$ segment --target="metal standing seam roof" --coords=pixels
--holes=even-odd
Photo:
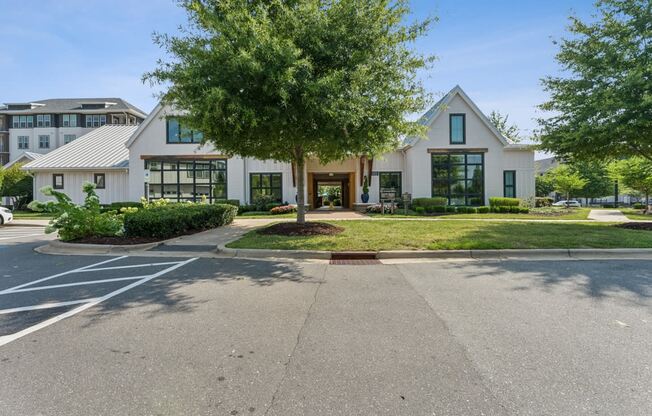
[[[24,170],[71,170],[128,168],[129,152],[125,145],[130,136],[134,133],[138,126],[115,125],[105,125],[90,132],[63,146],[23,166]]]
[[[0,113],[5,114],[30,114],[53,113],[74,113],[78,112],[87,113],[103,113],[130,112],[144,118],[147,114],[137,107],[123,99],[114,97],[104,98],[59,98],[39,100],[22,103],[5,103],[8,104],[38,104],[35,108],[19,110],[10,110],[6,108],[0,108]],[[96,104],[99,103],[111,103],[113,104],[105,108],[82,109],[82,104]]]

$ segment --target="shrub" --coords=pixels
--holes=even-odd
[[[445,206],[445,212],[450,213],[455,213],[456,211],[456,207],[454,206]]]
[[[478,207],[477,210],[478,213],[489,213],[490,211],[490,207],[486,206],[480,206],[482,207]]]
[[[432,198],[416,198],[412,200],[412,205],[414,208],[419,207],[423,207],[426,212],[436,212],[433,207],[440,206],[445,206],[448,202],[447,198],[439,197],[434,197]]]
[[[375,204],[373,205],[367,206],[366,211],[367,213],[391,213],[391,206],[388,204],[384,205],[384,212],[383,211],[383,205],[379,204]]]
[[[232,222],[237,212],[237,207],[229,204],[176,204],[164,206],[155,207],[124,214],[124,232],[127,237],[169,238],[183,234],[190,231],[214,228],[228,224]]]
[[[441,205],[436,206],[431,207],[432,209],[433,210],[428,212],[441,213],[442,213],[446,212],[447,206]]]
[[[417,214],[422,215],[425,213],[425,208],[422,206],[418,206],[414,208],[414,210]]]
[[[520,207],[518,206],[509,206],[509,212],[512,213],[519,213],[520,211]]]
[[[645,208],[644,204],[639,202],[640,203],[637,203],[633,204],[633,208],[636,209],[643,209]]]
[[[256,211],[256,206],[251,204],[246,204],[248,205],[242,205],[238,206],[238,214],[241,214],[247,212],[251,212]]]
[[[615,208],[615,204],[611,203],[606,203],[608,204],[602,204],[602,208]]]
[[[467,207],[466,213],[467,211],[467,213],[471,213],[473,214],[478,213],[478,208],[476,207]]]
[[[283,205],[285,206],[280,206],[272,208],[269,212],[273,215],[277,215],[296,212],[297,210],[296,206],[288,205]]]
[[[267,204],[265,208],[266,208],[265,211],[270,211],[275,208],[282,206],[283,206],[283,204],[276,202],[272,203]]]
[[[40,190],[44,195],[54,197],[56,201],[50,201],[44,204],[34,200],[30,205],[32,210],[47,210],[55,215],[45,230],[46,233],[57,232],[60,239],[66,241],[89,237],[115,236],[122,233],[122,218],[115,211],[107,212],[102,212],[98,197],[95,191],[95,184],[85,182],[81,188],[86,195],[83,205],[77,205],[64,193],[53,190],[52,187],[46,187]]]
[[[498,213],[509,213],[511,207],[509,206],[497,206],[496,208]]]
[[[490,206],[518,206],[521,204],[521,200],[517,198],[494,197],[489,197]]]
[[[528,214],[530,210],[528,207],[519,207],[519,213],[526,214]]]
[[[535,200],[535,207],[547,207],[552,206],[553,200],[553,198],[547,197],[536,197]]]
[[[256,211],[268,211],[273,207],[267,207],[277,202],[275,197],[271,195],[256,195],[253,199],[252,204],[256,207]],[[281,205],[279,204],[274,206]]]
[[[460,207],[456,207],[456,212],[459,213],[467,213],[468,211],[466,206],[458,206]]]

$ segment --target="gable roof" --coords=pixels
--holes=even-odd
[[[19,155],[19,157],[8,163],[4,166],[4,168],[8,168],[12,166],[17,163],[21,163],[25,162],[25,159],[32,161],[37,159],[43,156],[43,154],[42,154],[26,151]]]
[[[513,146],[496,128],[459,85],[456,85],[426,112],[418,121],[419,124],[430,127],[438,117],[445,113],[448,107],[454,98],[458,96],[463,100],[489,129],[503,145],[509,147]],[[404,147],[410,147],[415,145],[421,138],[412,135],[404,140]]]
[[[90,132],[67,144],[25,165],[22,169],[31,171],[40,170],[77,170],[100,169],[123,169],[128,167],[129,152],[124,144],[137,128],[137,126],[115,125],[105,125]]]
[[[140,109],[123,99],[112,97],[110,98],[63,98],[47,99],[22,103],[5,103],[6,106],[15,105],[25,105],[30,107],[25,109],[16,109],[0,108],[0,113],[5,114],[30,114],[79,112],[88,113],[119,112],[128,112],[143,118],[146,117],[146,113]],[[81,108],[85,104],[104,104],[105,108]]]
[[[162,110],[164,106],[160,101],[157,105],[143,121],[133,133],[129,139],[125,143],[126,148],[130,148],[134,142],[140,135],[159,114]]]

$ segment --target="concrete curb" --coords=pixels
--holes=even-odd
[[[165,241],[150,243],[127,245],[114,245],[88,244],[68,243],[57,240],[54,240],[43,246],[36,247],[34,250],[39,253],[48,254],[75,255],[73,254],[97,254],[101,255],[110,254],[124,254],[136,251],[142,251],[151,249],[164,243]]]

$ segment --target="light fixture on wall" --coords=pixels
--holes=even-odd
[[[332,177],[335,175],[332,173],[327,174],[330,176],[328,177]]]

